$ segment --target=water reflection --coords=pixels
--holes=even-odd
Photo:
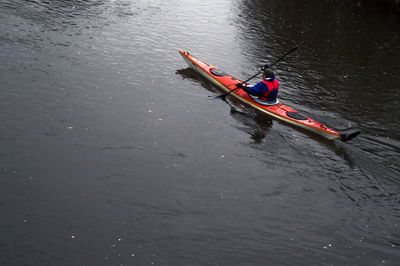
[[[190,68],[184,68],[186,69],[181,69],[176,71],[176,74],[181,76],[185,79],[189,79],[196,82],[196,83],[200,82],[200,85],[207,90],[214,93],[217,93],[218,91],[214,85],[212,83],[205,79],[198,73],[192,69]]]
[[[235,127],[238,129],[248,133],[255,144],[256,143],[260,143],[266,137],[268,130],[270,130],[273,124],[272,119],[265,118],[265,115],[259,115],[255,114],[255,115],[250,112],[244,112],[239,110],[232,106],[231,111],[231,116],[236,120],[244,126],[239,127]]]
[[[270,129],[272,125],[272,119],[270,119],[265,116],[255,112],[253,110],[245,108],[241,102],[234,99],[218,99],[213,96],[209,99],[212,100],[223,101],[231,106],[230,115],[237,121],[244,126],[238,127],[234,127],[245,132],[249,134],[255,143],[259,143],[264,139],[266,135],[266,131]],[[204,78],[197,72],[190,68],[176,70],[176,74],[181,75],[183,78],[192,80],[200,84],[204,88],[209,91],[217,95],[224,93],[217,88],[210,82]]]

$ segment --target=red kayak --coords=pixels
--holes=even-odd
[[[194,57],[186,51],[178,51],[189,66],[208,80],[223,90],[227,92],[234,90],[230,95],[236,98],[240,101],[254,108],[275,118],[318,134],[330,140],[340,138],[344,141],[348,140],[358,135],[360,132],[358,131],[349,135],[341,134],[301,114],[278,101],[274,103],[265,102],[258,98],[249,95],[241,89],[237,89],[236,84],[242,83],[242,81],[221,71],[217,68]]]

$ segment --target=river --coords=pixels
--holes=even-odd
[[[285,265],[400,265],[400,108],[400,18],[377,4],[356,5],[350,1],[228,0],[213,1],[175,0],[51,0],[0,0],[0,252],[0,265]],[[287,57],[274,68],[280,83],[280,100],[285,104],[340,132],[362,131],[361,135],[348,142],[330,141],[267,117],[258,115],[229,98],[226,102],[211,97],[223,93],[187,67],[177,51],[182,49],[240,79],[248,79],[263,65],[272,62],[297,45],[298,50]]]

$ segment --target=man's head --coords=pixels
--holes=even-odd
[[[266,68],[265,70],[264,68],[263,75],[264,77],[262,78],[273,78],[275,76],[274,73],[271,68]]]

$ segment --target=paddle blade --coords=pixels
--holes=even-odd
[[[228,94],[223,94],[221,95],[219,95],[212,98],[214,99],[225,99],[227,95]]]
[[[341,139],[344,143],[345,142],[354,138],[360,134],[361,132],[362,131],[357,131],[355,132],[354,132],[348,135],[347,134],[343,134],[341,135]]]
[[[233,89],[226,93],[215,97],[215,99],[221,99],[225,100],[226,96],[227,96],[231,93],[237,90],[238,89],[240,88],[237,86],[235,86],[237,87]]]

